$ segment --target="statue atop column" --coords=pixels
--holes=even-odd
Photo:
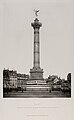
[[[35,10],[34,8],[34,11],[37,18],[38,14],[39,10]]]

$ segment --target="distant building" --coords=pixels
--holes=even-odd
[[[26,81],[29,79],[29,75],[18,73],[17,76],[18,83],[17,86],[20,87],[24,87],[22,86],[26,85]]]
[[[29,78],[29,75],[18,73],[17,72],[17,71],[6,69],[4,69],[3,72],[3,87],[6,88],[14,88],[12,89],[19,87],[21,87],[26,84],[26,80],[30,79]]]
[[[4,68],[3,73],[3,87],[5,88],[9,86],[10,82],[9,74],[9,70],[7,69],[5,70]]]
[[[56,83],[60,81],[60,78],[56,75],[49,75],[48,80],[49,81],[53,81],[51,82]]]
[[[17,88],[17,71],[10,70],[8,69],[4,69],[3,72],[3,83],[4,89],[6,87],[13,88]]]
[[[67,79],[69,82],[70,84],[71,82],[71,73],[69,73],[68,72]]]
[[[47,83],[48,83],[52,86],[52,90],[61,90],[61,86],[62,80],[60,79],[61,78],[56,75],[49,75],[48,80],[47,78]]]
[[[17,88],[17,71],[10,70],[9,73],[10,83],[10,87],[13,88]]]

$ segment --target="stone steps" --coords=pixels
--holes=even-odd
[[[27,91],[42,91],[40,90],[45,91],[47,91],[52,87],[47,84],[43,85],[45,84],[37,84],[35,85],[27,85],[25,86]]]

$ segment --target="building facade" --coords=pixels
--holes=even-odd
[[[17,87],[20,88],[25,88],[27,80],[29,79],[29,75],[18,73],[17,76],[18,84],[17,82]]]
[[[6,69],[4,69],[3,72],[3,88],[10,88],[14,89],[20,87],[20,88],[24,85],[25,85],[27,80],[29,79],[29,75],[18,73],[17,72],[17,71]]]

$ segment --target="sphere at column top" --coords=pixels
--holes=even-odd
[[[36,18],[32,24],[31,22],[31,25],[34,29],[37,28],[39,29],[42,25],[42,22],[41,24],[37,18]]]

